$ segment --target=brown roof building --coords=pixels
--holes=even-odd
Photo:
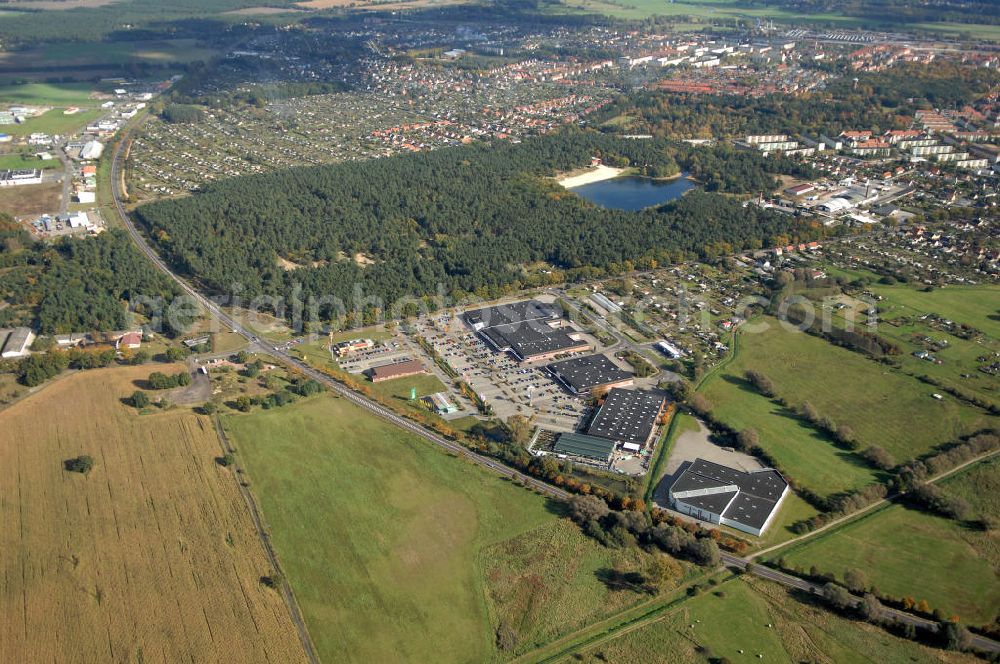
[[[369,370],[370,377],[373,383],[409,376],[426,373],[426,367],[418,360],[410,359],[403,361],[374,367]]]

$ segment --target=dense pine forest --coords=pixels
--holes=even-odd
[[[7,216],[0,219],[0,271],[3,275],[1,296],[12,305],[0,310],[0,327],[27,323],[43,334],[120,330],[130,326],[127,306],[140,300],[161,298],[167,304],[180,293],[171,281],[159,272],[136,250],[129,237],[122,231],[110,231],[95,237],[80,239],[65,238],[51,245],[36,241]]]
[[[332,297],[354,311],[357,283],[363,295],[383,302],[364,305],[368,316],[405,296],[424,297],[442,291],[458,298],[470,293],[491,298],[526,285],[598,275],[695,256],[706,258],[820,232],[793,218],[747,206],[737,197],[696,191],[667,206],[635,212],[608,210],[591,205],[544,176],[587,164],[595,154],[609,163],[661,174],[686,169],[712,190],[747,194],[770,189],[777,184],[766,169],[794,165],[728,149],[696,149],[660,140],[631,140],[590,132],[573,131],[512,144],[476,145],[364,162],[298,169],[220,182],[191,197],[141,206],[136,213],[172,265],[220,295],[237,288],[245,299],[263,295],[288,296],[298,285],[302,299]],[[319,311],[320,319],[338,314],[335,306]]]

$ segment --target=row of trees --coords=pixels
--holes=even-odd
[[[778,403],[795,412],[812,426],[824,433],[840,445],[852,451],[860,451],[862,444],[848,424],[838,424],[828,417],[822,416],[813,404],[806,400],[795,406],[778,395],[773,381],[759,370],[747,370],[744,376],[748,383],[758,392],[768,398],[775,399]],[[872,446],[866,449],[860,456],[873,465],[883,470],[891,469],[895,464],[890,454],[881,448]],[[737,437],[741,447],[747,448],[745,441],[740,441]]]
[[[96,350],[73,349],[68,351],[53,351],[43,354],[33,354],[14,363],[13,370],[21,383],[29,387],[37,386],[54,377],[66,369],[76,369],[83,370],[110,366],[115,361],[117,354],[113,347]]]
[[[970,503],[960,496],[954,495],[933,484],[920,483],[914,486],[906,495],[906,502],[911,505],[920,509],[938,514],[946,518],[963,521],[973,517],[973,509]]]
[[[994,430],[977,434],[961,441],[946,445],[931,455],[904,463],[899,469],[894,480],[894,486],[897,490],[905,491],[920,483],[978,457],[1000,448],[1000,433]]]
[[[849,618],[864,620],[905,638],[952,650],[972,651],[971,631],[959,624],[959,616],[946,617],[938,608],[933,610],[925,599],[917,600],[909,596],[899,597],[887,596],[869,582],[864,572],[855,568],[844,570],[841,584],[833,573],[824,573],[814,566],[807,571],[791,565],[782,556],[769,565],[822,586],[820,597],[829,608]],[[929,620],[933,620],[938,623],[930,627],[919,627],[911,621],[896,616],[886,611],[886,605],[907,612],[914,613]]]
[[[36,353],[24,358],[0,361],[0,371],[13,373],[22,384],[31,387],[39,385],[68,369],[83,370],[107,367],[116,362],[123,365],[141,365],[155,358],[148,351],[142,350],[119,352],[108,346],[62,350],[46,345],[46,348],[32,350],[44,350],[44,353]],[[164,386],[155,388],[150,385],[151,389],[163,389],[189,384],[190,376],[186,379],[175,376],[165,376],[160,372],[154,372],[158,377],[151,376],[155,382]],[[182,346],[172,346],[154,359],[166,362],[174,362],[184,358],[189,352]]]
[[[824,601],[834,610],[848,617],[860,619],[872,623],[907,639],[923,641],[949,650],[968,651],[972,649],[972,633],[955,619],[946,620],[940,617],[938,624],[932,629],[922,628],[886,613],[885,608],[875,592],[864,592],[859,599],[848,589],[830,580],[823,588],[822,595]]]

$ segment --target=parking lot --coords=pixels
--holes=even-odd
[[[442,315],[433,319],[423,320],[417,324],[417,330],[486,403],[492,407],[496,416],[502,419],[518,414],[530,417],[534,414],[536,426],[555,431],[574,431],[582,425],[589,409],[588,398],[570,395],[553,381],[544,368],[544,364],[536,365],[518,363],[508,355],[496,352],[457,319],[449,315]]]
[[[353,374],[361,374],[376,366],[387,364],[414,358],[414,353],[403,340],[394,336],[381,342],[376,342],[375,346],[370,349],[352,352],[343,357],[339,357],[334,350],[330,349],[331,356],[343,370]],[[423,360],[427,363],[425,358],[418,358]]]

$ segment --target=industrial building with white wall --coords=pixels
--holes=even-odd
[[[779,472],[773,469],[765,469],[749,472],[735,469],[698,458],[680,475],[670,488],[669,495],[671,506],[678,512],[712,523],[728,526],[753,535],[759,536],[767,529],[788,492],[788,483]]]

